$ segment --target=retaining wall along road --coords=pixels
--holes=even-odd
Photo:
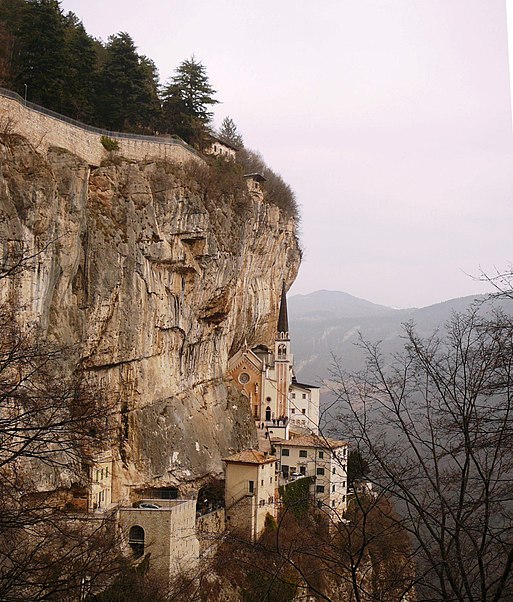
[[[90,166],[99,166],[102,161],[113,155],[118,155],[130,160],[140,161],[151,160],[165,160],[182,163],[192,159],[203,161],[194,149],[181,140],[168,137],[144,136],[109,131],[86,125],[34,104],[25,101],[15,92],[0,88],[0,133],[12,133],[22,135],[40,152],[45,153],[51,147],[63,148],[85,160]],[[119,151],[108,152],[101,143],[102,134],[118,141]]]

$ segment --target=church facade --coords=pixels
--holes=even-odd
[[[238,389],[248,398],[253,416],[256,422],[268,430],[274,436],[289,439],[291,429],[298,434],[317,433],[319,418],[319,387],[300,383],[295,379],[293,367],[293,357],[289,333],[288,316],[285,285],[283,285],[276,334],[273,348],[262,345],[252,348],[243,348],[229,360],[228,371]]]

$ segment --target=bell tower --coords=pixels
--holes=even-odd
[[[283,282],[282,289],[277,330],[275,342],[275,364],[276,376],[277,398],[276,408],[278,417],[290,416],[289,399],[289,391],[291,382],[292,370],[292,357],[290,351],[290,343],[285,281]]]

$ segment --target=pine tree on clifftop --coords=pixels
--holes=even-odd
[[[202,148],[206,143],[210,124],[213,114],[209,109],[219,102],[213,97],[216,92],[210,84],[205,66],[193,56],[180,64],[163,92],[163,129],[169,133],[177,135],[197,147]]]

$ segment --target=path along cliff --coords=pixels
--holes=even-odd
[[[117,430],[108,443],[113,455],[113,500],[128,501],[133,488],[179,486],[183,493],[222,471],[221,457],[255,443],[256,433],[248,405],[226,379],[227,359],[245,342],[258,344],[273,341],[282,281],[291,284],[298,270],[300,258],[294,218],[248,190],[235,164],[221,160],[164,161],[152,158],[137,161],[110,154],[96,167],[69,148],[55,147],[17,135],[15,122],[5,120],[0,137],[0,242],[3,254],[22,245],[34,256],[19,277],[1,282],[0,301],[15,304],[20,322],[34,324],[39,337],[67,350],[70,365],[78,366],[93,378],[109,402],[116,405]]]

